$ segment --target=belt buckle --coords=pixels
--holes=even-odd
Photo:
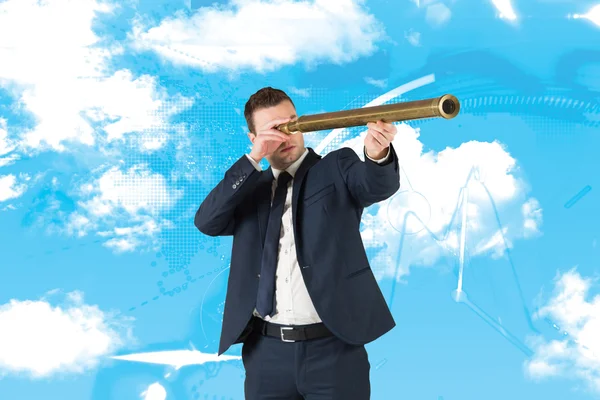
[[[281,340],[284,342],[295,342],[295,340],[289,340],[284,338],[284,331],[289,330],[294,330],[294,328],[292,327],[280,327],[280,332]]]

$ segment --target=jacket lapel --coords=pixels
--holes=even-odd
[[[261,246],[264,246],[264,244],[269,216],[271,203],[273,181],[274,177],[270,166],[267,170],[263,171],[259,180],[255,194],[255,200],[258,210],[258,220]]]
[[[270,166],[267,170],[263,171],[258,183],[255,193],[255,199],[258,210],[258,218],[261,246],[264,246],[264,243],[270,211],[273,181],[274,177]],[[308,171],[322,157],[315,153],[313,149],[308,148],[309,152],[294,176],[293,183],[292,205],[293,225],[295,230],[298,204],[301,188]]]
[[[298,207],[298,203],[302,186],[305,178],[308,171],[315,163],[321,159],[321,156],[315,153],[312,148],[308,148],[309,152],[297,171],[294,177],[293,182],[292,208],[293,222],[294,231],[296,228],[297,213]]]

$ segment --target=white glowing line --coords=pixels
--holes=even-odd
[[[457,293],[460,293],[462,290],[463,282],[464,258],[466,243],[467,216],[468,206],[468,186],[463,187],[462,206],[462,220],[461,229],[459,261],[459,273],[457,289]]]
[[[587,13],[582,15],[580,14],[575,14],[574,13],[573,18],[577,19],[580,18],[586,19],[590,21],[596,25],[600,26],[600,4],[595,6],[591,9]]]
[[[196,350],[176,350],[172,351],[162,351],[156,352],[138,353],[111,357],[115,359],[155,364],[169,365],[177,369],[189,365],[199,365],[211,362],[218,362],[242,359],[238,356],[233,356],[204,353]]]
[[[510,0],[492,0],[493,4],[500,13],[500,17],[503,18],[513,21],[514,20],[516,20],[517,16],[513,8]]]

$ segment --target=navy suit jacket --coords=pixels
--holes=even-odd
[[[363,209],[394,194],[400,188],[399,167],[396,153],[391,145],[389,158],[381,165],[366,158],[364,163],[351,148],[341,148],[322,157],[309,148],[309,152],[294,176],[292,201],[293,223],[298,263],[313,304],[321,319],[333,334],[347,343],[359,345],[372,341],[392,329],[396,324],[370,267],[359,230]],[[195,215],[195,225],[202,233],[212,236],[233,235],[233,244],[219,350],[220,355],[233,344],[243,342],[248,332],[248,324],[256,304],[262,250],[269,216],[273,176],[271,168],[258,172],[244,154],[226,172],[224,177],[203,201]]]

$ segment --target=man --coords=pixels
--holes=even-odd
[[[364,345],[392,329],[395,323],[369,265],[359,231],[361,216],[365,207],[388,198],[399,189],[399,169],[397,157],[391,143],[397,131],[394,125],[380,121],[368,124],[368,132],[364,140],[365,162],[350,148],[341,148],[322,157],[305,147],[302,133],[287,135],[274,128],[297,118],[294,103],[283,91],[267,87],[253,94],[246,104],[245,112],[252,148],[249,154],[241,156],[226,172],[224,178],[210,193],[195,214],[195,226],[209,236],[233,235],[233,246],[219,352],[224,353],[233,343],[243,343],[242,358],[246,370],[245,391],[246,399],[310,400],[341,399],[365,400],[370,398],[370,365]],[[265,157],[271,166],[263,172],[259,164]]]

